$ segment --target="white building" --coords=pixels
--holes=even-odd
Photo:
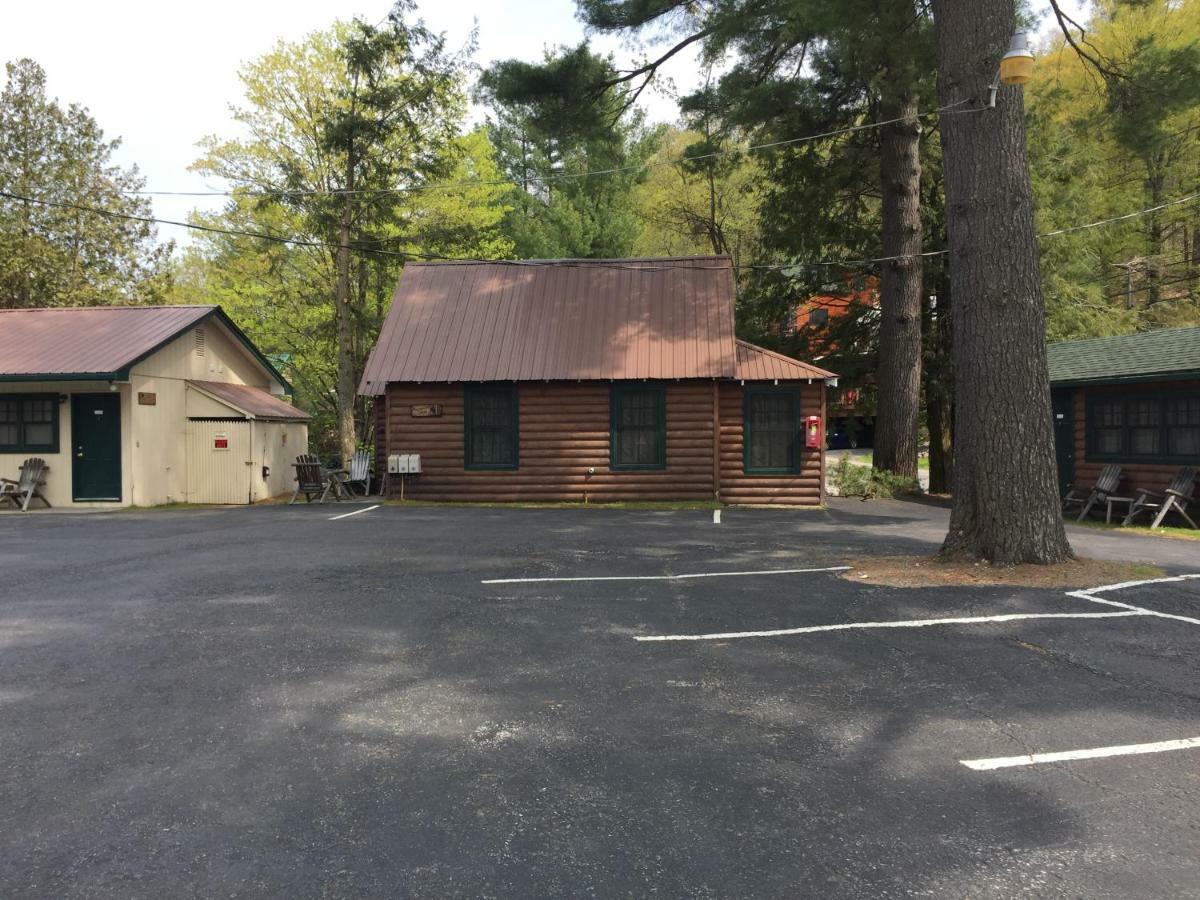
[[[25,458],[41,457],[49,466],[44,493],[53,506],[148,506],[174,502],[248,504],[290,492],[295,477],[291,462],[307,450],[307,415],[284,399],[292,390],[283,377],[218,306],[179,306],[175,307],[102,307],[0,310],[0,476],[15,479]]]

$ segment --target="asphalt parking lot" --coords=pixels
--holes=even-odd
[[[890,589],[842,579],[831,568],[858,554],[930,550],[939,519],[908,505],[846,502],[824,511],[728,510],[718,526],[707,511],[297,507],[0,517],[0,895],[12,897],[662,896],[666,897],[1175,896],[1200,894],[1200,747],[1170,744],[1200,737],[1200,623],[1200,579],[1140,585],[1083,597],[1056,590],[1000,588]],[[1086,548],[1157,560],[1173,574],[1200,572],[1200,543],[1076,534]],[[1138,753],[1015,763],[1010,757],[1146,744]]]

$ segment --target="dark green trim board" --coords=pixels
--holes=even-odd
[[[17,408],[17,425],[18,441],[14,444],[0,444],[0,454],[57,454],[60,449],[60,408],[59,395],[55,393],[31,393],[29,394],[0,394],[0,402],[15,401]],[[26,405],[30,401],[40,401],[49,402],[51,410],[51,441],[46,444],[31,443],[25,439],[25,417],[28,412]],[[43,422],[33,424],[47,424]]]
[[[743,472],[747,475],[784,475],[797,474],[801,471],[800,442],[802,431],[800,418],[801,400],[799,390],[795,388],[775,387],[746,387],[743,396]],[[789,422],[784,428],[769,429],[769,432],[788,432],[788,452],[788,466],[753,466],[752,461],[755,437],[751,413],[753,399],[762,396],[786,397],[790,401]]]
[[[1167,452],[1170,442],[1171,426],[1169,422],[1169,413],[1173,401],[1186,400],[1200,403],[1200,384],[1193,390],[1175,390],[1151,393],[1147,392],[1130,393],[1114,391],[1088,392],[1085,402],[1085,458],[1089,461],[1123,463],[1127,464],[1200,465],[1200,454],[1171,454]],[[1107,427],[1120,431],[1120,450],[1102,453],[1098,448],[1100,427],[1097,406],[1115,404],[1120,412],[1120,424]],[[1135,453],[1131,451],[1133,430],[1157,430],[1158,452],[1146,454]],[[1156,407],[1157,425],[1142,426],[1131,423],[1131,405],[1151,403]],[[1190,429],[1199,426],[1177,426]]]
[[[666,391],[664,385],[649,383],[613,384],[610,389],[610,471],[650,471],[666,469],[667,414]],[[639,431],[653,428],[656,432],[656,452],[654,460],[634,463],[620,463],[624,438],[620,423],[622,404],[632,396],[654,394],[657,421],[651,426],[639,426],[629,429]]]
[[[518,389],[515,384],[464,385],[464,469],[469,470],[517,470],[519,466],[519,398]],[[508,426],[501,434],[508,443],[512,462],[473,462],[475,454],[476,429],[474,421],[473,399],[485,397],[504,397],[510,405],[510,420]]]

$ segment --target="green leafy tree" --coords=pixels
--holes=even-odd
[[[395,4],[385,24],[377,28],[360,21],[341,23],[295,44],[283,43],[242,71],[247,104],[234,109],[234,117],[251,137],[237,140],[205,139],[205,155],[193,168],[228,179],[236,188],[231,205],[218,220],[260,226],[246,229],[301,236],[319,247],[266,246],[252,238],[212,239],[203,251],[213,266],[232,255],[240,260],[232,280],[219,270],[210,276],[226,291],[238,291],[252,306],[270,305],[269,285],[290,303],[249,318],[265,322],[289,319],[272,327],[280,349],[311,335],[312,349],[287,349],[322,402],[336,401],[336,446],[346,458],[360,441],[354,421],[366,422],[356,398],[357,382],[405,258],[502,253],[510,248],[497,227],[506,210],[491,148],[482,132],[459,136],[465,112],[465,56],[447,52],[443,37],[408,21],[414,6],[406,0]],[[322,355],[334,362],[332,370],[318,361]]]
[[[62,306],[155,302],[167,287],[170,244],[156,246],[154,228],[148,223],[122,216],[151,216],[150,200],[134,195],[144,184],[135,168],[123,169],[111,160],[119,141],[106,139],[98,123],[78,103],[64,107],[47,95],[45,70],[28,58],[6,64],[7,80],[0,98],[0,305],[7,307]]]
[[[1096,5],[1088,22],[1080,25],[1059,12],[1063,33],[1042,57],[1030,96],[1031,163],[1042,231],[1052,231],[1145,208],[1163,208],[1107,227],[1071,232],[1044,240],[1042,269],[1047,293],[1049,334],[1052,339],[1092,336],[1200,322],[1200,253],[1197,248],[1197,204],[1171,205],[1174,200],[1196,192],[1200,180],[1200,1],[1107,2]]]
[[[644,181],[635,187],[633,197],[634,208],[642,226],[632,250],[636,256],[720,254],[731,254],[735,263],[756,258],[760,251],[759,207],[761,202],[762,171],[750,155],[725,152],[720,146],[721,156],[688,161],[715,149],[704,133],[665,127],[660,137],[660,147],[648,162]]]
[[[193,292],[199,282],[243,311],[253,335],[272,351],[287,354],[299,384],[318,412],[334,407],[329,441],[346,458],[367,435],[365,409],[355,401],[356,385],[405,259],[435,256],[505,255],[512,247],[498,229],[506,210],[500,173],[485,133],[458,134],[465,112],[465,58],[447,53],[443,38],[405,20],[412,7],[406,2],[395,5],[386,25],[377,28],[361,22],[341,23],[295,44],[283,43],[242,71],[247,103],[233,112],[251,138],[237,140],[205,139],[205,155],[193,168],[225,178],[236,186],[231,203],[218,217],[197,217],[198,222],[238,230],[299,237],[315,246],[294,246],[249,237],[217,235],[204,239],[188,264]]]

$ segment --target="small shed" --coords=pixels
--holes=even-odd
[[[0,475],[14,479],[24,458],[43,457],[49,465],[45,494],[53,506],[145,506],[176,502],[244,504],[288,493],[294,478],[291,462],[307,449],[307,415],[287,401],[292,390],[284,378],[219,307],[212,306],[21,309],[0,311]]]
[[[436,500],[521,501],[592,501],[710,499],[749,504],[818,504],[824,501],[824,397],[833,373],[735,338],[733,265],[728,256],[643,259],[407,264],[358,390],[375,399],[377,471],[386,472],[388,456],[420,455],[421,474],[406,477],[406,496]],[[388,494],[399,492],[398,478],[386,483]]]
[[[1122,494],[1141,489],[1163,491],[1181,466],[1200,466],[1200,328],[1179,328],[1113,337],[1049,344],[1048,353],[1060,488],[1065,492],[1070,484],[1091,485],[1104,464],[1120,463],[1124,476]]]

